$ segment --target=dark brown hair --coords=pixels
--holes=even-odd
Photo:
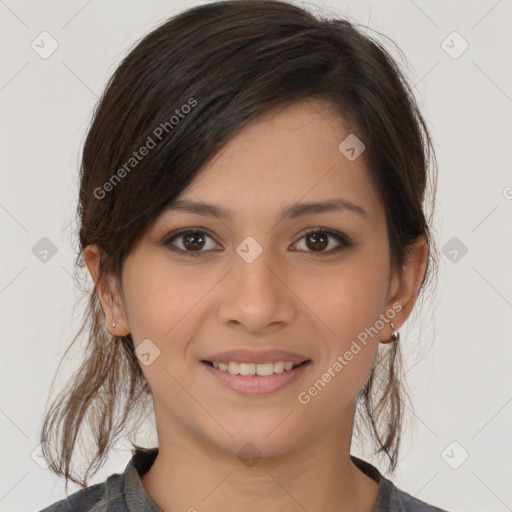
[[[430,178],[433,210],[435,185],[435,155],[429,132],[406,79],[384,45],[347,20],[322,18],[286,2],[271,0],[228,0],[192,8],[171,18],[143,38],[126,56],[109,81],[95,112],[83,149],[78,210],[79,244],[75,269],[77,283],[86,271],[82,252],[88,244],[97,244],[101,251],[101,272],[120,279],[123,262],[132,247],[165,207],[186,188],[210,159],[251,120],[262,113],[305,99],[320,99],[348,121],[365,145],[364,159],[386,211],[392,269],[399,272],[407,260],[409,245],[424,235],[430,248],[427,269],[419,291],[424,289],[438,259],[424,208],[427,184]],[[81,337],[86,342],[82,364],[46,414],[40,437],[44,457],[53,472],[78,484],[86,487],[89,473],[98,471],[114,443],[126,430],[129,419],[150,409],[152,395],[135,353],[131,335],[114,338],[104,328],[105,316],[95,287],[84,290],[87,303],[82,326],[68,349]],[[362,423],[367,422],[377,453],[386,456],[392,470],[396,467],[404,404],[399,343],[380,345],[378,361],[360,392],[357,411]],[[83,479],[72,471],[71,459],[83,425],[89,425],[95,441],[93,457]],[[142,159],[133,157],[144,146],[152,148]]]

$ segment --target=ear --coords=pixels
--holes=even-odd
[[[116,287],[116,281],[114,277],[110,275],[103,275],[100,281],[100,251],[98,246],[92,244],[85,247],[84,252],[84,258],[91,276],[96,284],[96,288],[105,316],[105,326],[108,332],[115,336],[124,336],[130,333],[130,329],[128,325],[127,318],[124,306]],[[113,327],[114,321],[116,325]]]
[[[424,236],[419,236],[414,243],[408,246],[408,253],[407,260],[400,274],[396,273],[393,275],[389,289],[388,299],[386,307],[386,311],[393,309],[397,312],[392,322],[397,330],[408,318],[414,306],[419,289],[424,277],[429,254],[429,249],[426,240]],[[393,330],[388,322],[381,333],[381,342],[386,343],[392,341],[391,336]],[[401,304],[401,309],[398,311],[398,304]]]

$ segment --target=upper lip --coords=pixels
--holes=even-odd
[[[256,351],[244,349],[237,349],[217,353],[206,357],[203,361],[216,362],[229,362],[231,361],[243,363],[264,363],[281,361],[288,362],[293,362],[294,364],[298,364],[308,360],[310,358],[300,354],[276,349]]]

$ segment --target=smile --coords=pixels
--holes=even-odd
[[[295,363],[287,361],[281,361],[261,363],[245,363],[232,361],[228,362],[214,362],[207,361],[210,365],[219,370],[225,372],[235,375],[252,376],[256,375],[261,376],[268,376],[292,370],[294,368],[306,363],[307,361],[300,363]]]
[[[297,363],[282,361],[263,363],[240,363],[233,361],[227,362],[215,362],[202,360],[200,364],[223,386],[239,393],[247,395],[266,395],[282,389],[298,379],[305,373],[312,364],[311,360],[306,360],[301,363]]]

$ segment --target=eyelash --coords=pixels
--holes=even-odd
[[[322,251],[318,252],[312,251],[303,251],[299,250],[299,252],[308,252],[320,257],[332,255],[337,253],[343,249],[350,247],[353,245],[350,239],[342,233],[323,227],[319,227],[304,233],[299,239],[299,241],[312,234],[322,234],[327,235],[335,239],[340,245],[337,247],[328,251]],[[209,251],[200,250],[198,251],[186,251],[175,247],[171,244],[175,239],[188,234],[202,234],[214,239],[207,231],[197,228],[187,228],[173,232],[161,242],[172,251],[187,257],[198,257]]]

